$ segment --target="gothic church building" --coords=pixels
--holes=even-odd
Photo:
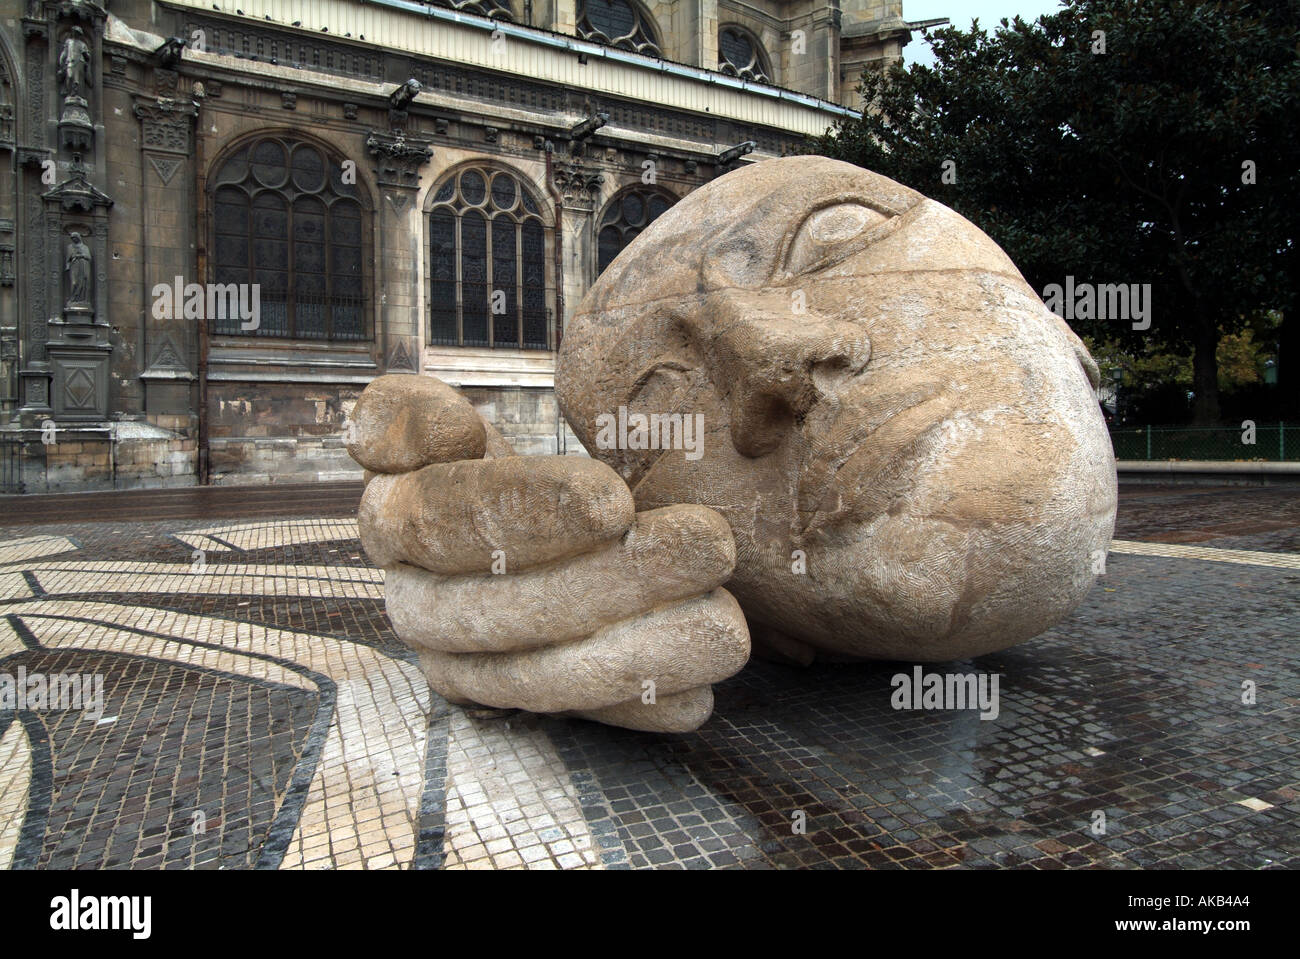
[[[737,165],[769,158],[855,109],[858,76],[898,60],[913,28],[888,0],[214,0],[0,0],[0,446],[4,493],[178,485],[327,481],[360,476],[343,446],[348,414],[364,385],[385,371],[435,375],[460,388],[522,453],[565,452],[577,444],[558,414],[552,390],[556,351],[567,318],[603,267],[652,220],[684,195]]]

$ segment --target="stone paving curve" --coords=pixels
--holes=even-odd
[[[382,572],[366,563],[352,519],[286,515],[273,518],[53,523],[0,530],[0,868],[531,869],[728,868],[1295,868],[1300,865],[1300,494],[1290,489],[1126,488],[1104,577],[1075,615],[1041,637],[1002,653],[925,670],[999,675],[999,712],[894,709],[892,678],[912,664],[829,665],[798,669],[756,661],[718,688],[715,717],[695,734],[662,736],[556,718],[450,706],[430,691],[383,613]],[[4,701],[5,676],[61,680],[41,701]]]

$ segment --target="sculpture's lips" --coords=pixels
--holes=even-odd
[[[881,485],[871,488],[872,499],[904,492],[920,479],[914,469],[908,468],[926,439],[953,411],[956,401],[936,386],[931,388],[925,398],[890,415],[882,421],[873,423],[870,418],[858,419],[847,428],[848,439],[837,446],[838,452],[811,456],[800,471],[796,505],[796,528],[805,535],[819,528],[845,521],[869,522],[874,516],[860,514],[859,507],[858,478],[865,475],[875,478]],[[845,483],[840,480],[845,475],[854,482]]]

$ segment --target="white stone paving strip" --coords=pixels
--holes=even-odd
[[[26,814],[32,764],[30,745],[23,724],[15,719],[0,739],[0,870],[6,870],[10,868]]]
[[[1178,544],[1153,543],[1132,541],[1112,540],[1110,548],[1111,552],[1129,554],[1260,566],[1293,569],[1300,569],[1300,554],[1281,552],[1269,552],[1225,549]]]
[[[339,540],[357,540],[359,536],[356,519],[321,519],[317,520],[290,520],[274,522],[239,523],[177,533],[175,537],[190,546],[211,551],[230,551],[230,545],[244,551],[314,542],[323,542]]]
[[[599,855],[579,806],[577,795],[565,765],[542,730],[507,726],[504,720],[481,722],[469,718],[461,709],[453,709],[449,720],[444,867],[450,869],[485,869],[518,868],[540,869],[601,868]]]
[[[64,536],[34,536],[0,542],[0,565],[6,565],[44,556],[51,556],[79,548]]]
[[[0,659],[16,653],[22,652],[26,647],[6,618],[0,618]]]
[[[37,580],[44,592],[50,595],[95,592],[126,593],[158,593],[275,596],[297,596],[313,598],[350,598],[383,599],[383,571],[367,567],[350,567],[214,564],[195,566],[188,564],[136,563],[121,561],[31,563],[23,568]],[[25,598],[32,595],[28,581],[22,575],[0,576],[0,599]]]
[[[16,615],[34,633],[43,646],[51,649],[69,647],[97,652],[112,652],[145,657],[241,675],[312,691],[316,690],[316,684],[300,673],[238,651],[234,652],[195,646],[181,639],[157,637],[126,631],[99,623],[83,621],[84,604],[67,604],[65,615],[76,615],[78,619],[51,619],[48,610],[61,606],[59,602],[43,603],[38,611],[32,606],[25,607]]]
[[[0,601],[5,600],[27,599],[35,595],[26,579],[20,574],[0,574]]]

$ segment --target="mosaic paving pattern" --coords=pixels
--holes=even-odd
[[[104,678],[100,709],[0,706],[0,867],[19,868],[1007,868],[1149,867],[1294,868],[1300,865],[1300,654],[1300,555],[1278,546],[1296,541],[1296,494],[1262,491],[1142,492],[1122,500],[1120,531],[1098,586],[1074,617],[1029,644],[941,669],[1000,676],[999,714],[893,709],[891,678],[912,664],[818,665],[802,670],[757,662],[718,688],[716,716],[696,734],[661,736],[548,717],[450,706],[431,693],[383,613],[382,574],[365,563],[352,520],[101,522],[0,531],[0,674],[97,674]],[[1245,502],[1250,522],[1231,518]]]

